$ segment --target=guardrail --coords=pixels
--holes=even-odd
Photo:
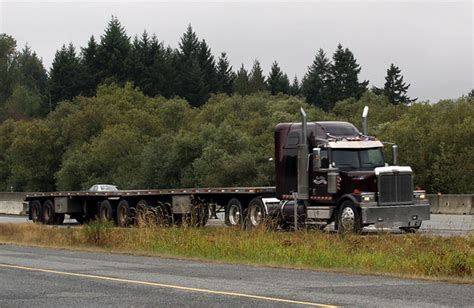
[[[0,192],[0,214],[22,215],[23,213],[23,200],[26,194],[26,192]]]
[[[444,214],[467,215],[474,215],[474,195],[470,194],[428,194],[427,196],[431,205],[431,214]],[[28,193],[12,192],[0,192],[0,214],[22,215],[23,207],[23,198]]]
[[[431,213],[436,214],[447,214],[470,215],[474,215],[474,209],[473,205],[474,201],[474,195],[466,194],[445,194],[447,195],[439,194],[429,194],[428,197],[431,207]]]

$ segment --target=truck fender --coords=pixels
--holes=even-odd
[[[336,215],[337,215],[340,206],[344,201],[349,200],[352,202],[357,209],[360,209],[360,205],[358,200],[351,194],[345,194],[339,198],[337,202],[336,211],[333,212],[333,216]],[[334,216],[333,218],[335,218]]]
[[[265,214],[267,215],[272,214],[279,210],[280,204],[280,200],[276,198],[261,198],[262,202],[264,206]]]

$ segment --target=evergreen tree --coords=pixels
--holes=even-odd
[[[140,44],[141,56],[141,63],[143,67],[143,72],[140,85],[139,85],[143,92],[148,96],[165,95],[166,89],[167,77],[165,60],[165,49],[162,43],[159,42],[154,34],[149,40],[146,31],[142,36]]]
[[[82,48],[81,63],[84,74],[82,95],[87,96],[94,96],[96,92],[96,89],[99,83],[99,65],[97,59],[98,46],[93,35],[88,42],[87,47]]]
[[[101,38],[101,42],[98,48],[97,59],[100,75],[100,82],[117,82],[121,83],[127,81],[127,73],[125,63],[126,60],[131,47],[129,37],[127,36],[124,28],[116,17],[112,17],[111,21],[109,22],[104,34]]]
[[[300,94],[301,90],[300,89],[300,85],[297,76],[295,76],[291,85],[289,89],[289,94],[293,96],[296,96]]]
[[[40,96],[45,97],[47,93],[47,86],[48,80],[46,71],[41,61],[38,57],[35,52],[31,50],[29,46],[26,45],[22,51],[18,55],[17,62],[18,64],[19,76],[21,79],[21,83],[31,89]]]
[[[208,98],[209,92],[208,80],[205,79],[210,77],[206,75],[209,71],[204,72],[204,65],[207,52],[207,46],[204,41],[204,47],[199,41],[197,37],[190,24],[182,37],[179,45],[178,64],[177,62],[179,84],[178,89],[178,94],[182,97],[189,101],[192,106],[197,107],[201,106],[206,100]]]
[[[250,92],[252,93],[259,92],[267,90],[267,88],[264,75],[263,76],[263,71],[258,60],[255,60],[249,77],[249,82]]]
[[[385,82],[383,90],[375,88],[375,93],[384,95],[388,98],[389,102],[395,105],[402,104],[409,104],[415,100],[410,98],[405,94],[410,86],[410,84],[407,85],[403,80],[403,76],[401,74],[401,70],[392,63],[387,70],[387,75],[385,78],[386,82]]]
[[[236,75],[236,77],[234,83],[234,92],[239,94],[242,95],[247,95],[251,93],[251,90],[249,80],[249,75],[243,64],[239,70]]]
[[[137,36],[135,36],[131,45],[130,50],[125,61],[126,75],[128,81],[132,81],[134,85],[139,87],[143,91],[142,85],[142,81],[145,77],[145,66],[143,62],[145,60],[143,53],[142,45],[140,41]],[[145,36],[145,40],[144,47],[147,48],[148,46],[148,38],[149,37]]]
[[[361,68],[354,57],[353,53],[347,48],[344,49],[341,44],[339,44],[333,56],[333,62],[331,66],[331,75],[330,102],[332,106],[338,101],[352,97],[359,99],[367,89],[368,81],[364,81],[359,83],[358,76],[361,70]]]
[[[16,40],[12,37],[6,34],[2,33],[0,36],[0,108],[4,106],[5,103],[8,98],[12,94],[14,85],[17,78],[17,61]]]
[[[234,81],[236,77],[228,60],[225,52],[222,52],[218,60],[217,69],[217,92],[221,92],[230,95],[233,91],[233,87]]]
[[[281,93],[288,94],[289,92],[289,88],[290,88],[288,76],[282,72],[277,62],[275,60],[272,65],[270,73],[267,82],[270,91],[272,95],[276,95],[277,93]]]
[[[66,100],[70,100],[81,93],[81,92],[84,87],[82,83],[82,76],[83,72],[78,58],[76,55],[75,48],[71,42],[67,47],[64,44],[61,49],[56,52],[50,73],[50,85],[52,108],[56,106],[59,101]]]
[[[213,92],[213,93],[217,92],[218,85],[217,84],[217,74],[215,61],[210,49],[204,40],[202,40],[199,45],[198,54],[198,59],[201,70],[203,74],[203,78],[207,92]]]
[[[47,85],[47,74],[42,62],[31,48],[27,44],[19,53],[16,49],[16,42],[11,36],[4,34],[0,34],[0,122],[8,117],[16,119],[21,119],[39,115],[43,115],[48,112]]]
[[[169,46],[165,49],[163,49],[163,54],[156,53],[155,57],[157,57],[160,59],[155,61],[155,65],[156,69],[154,67],[153,71],[156,75],[156,79],[152,79],[157,82],[158,82],[160,91],[159,94],[169,98],[173,97],[179,93],[179,88],[180,83],[178,82],[179,74],[179,52]]]
[[[301,89],[302,94],[305,96],[307,102],[326,110],[331,110],[335,102],[330,100],[331,65],[330,60],[326,57],[325,52],[321,49],[319,49],[312,64],[308,69],[308,71],[302,80]]]
[[[200,44],[198,38],[196,34],[193,30],[191,25],[188,25],[186,32],[183,35],[179,44],[180,54],[181,52],[181,58],[185,60],[189,60],[191,58],[195,57],[198,52],[199,46]]]
[[[43,115],[47,114],[49,110],[48,85],[48,78],[47,73],[41,61],[38,57],[35,52],[31,50],[29,46],[25,46],[23,50],[18,53],[17,61],[18,69],[18,83],[26,88],[28,92],[28,97],[33,99],[31,100],[39,105],[35,106],[28,106],[27,109],[29,110],[28,115],[32,116],[35,115]]]

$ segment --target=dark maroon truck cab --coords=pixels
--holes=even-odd
[[[300,123],[280,123],[275,128],[275,147],[276,193],[278,200],[288,200],[289,208],[293,208],[294,193],[298,193],[298,164],[306,164],[308,183],[308,199],[299,202],[303,209],[305,224],[325,224],[332,221],[336,221],[336,228],[343,228],[345,215],[353,220],[345,227],[356,231],[363,226],[373,224],[388,226],[394,225],[403,229],[417,229],[423,220],[429,219],[429,206],[423,191],[413,191],[412,168],[400,166],[388,166],[383,159],[383,144],[374,138],[364,135],[351,123],[331,121],[332,122],[312,122],[305,124],[307,140],[301,140],[304,125]],[[299,161],[298,148],[299,144],[307,144],[310,151],[307,161]],[[286,210],[283,204],[282,211],[287,214],[292,210]]]

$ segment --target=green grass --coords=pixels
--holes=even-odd
[[[391,234],[345,235],[323,233],[315,231],[287,232],[271,232],[261,229],[247,231],[229,228],[161,228],[155,227],[122,229],[94,222],[81,228],[60,228],[27,224],[23,225],[0,225],[0,242],[78,249],[89,249],[136,254],[188,258],[233,263],[320,270],[330,270],[354,273],[384,274],[408,277],[442,279],[470,283],[474,283],[474,235],[446,237],[414,234],[398,235]]]

